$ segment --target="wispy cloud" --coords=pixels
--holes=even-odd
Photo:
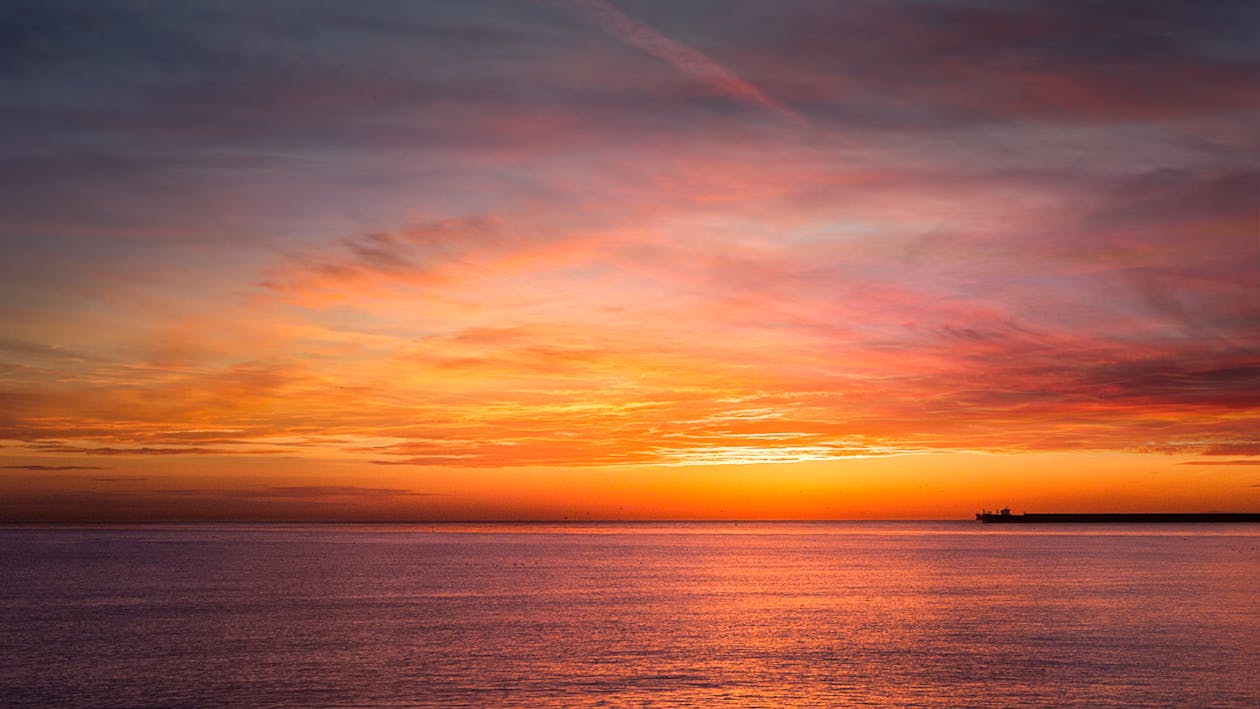
[[[247,489],[231,490],[200,488],[168,488],[132,494],[189,496],[241,501],[275,501],[294,500],[332,502],[349,499],[362,500],[372,500],[414,497],[431,497],[439,494],[398,488],[380,488],[345,485],[305,485],[299,486],[268,487],[260,489]]]
[[[549,0],[548,4],[564,8],[575,13],[622,41],[672,65],[681,72],[717,92],[742,102],[760,107],[790,121],[800,123],[804,120],[799,114],[708,56],[668,37],[649,25],[628,15],[606,0]]]
[[[35,471],[46,471],[50,472],[59,471],[102,470],[107,469],[99,466],[65,465],[24,464],[26,465],[5,465],[0,467],[4,469]]]
[[[192,447],[137,447],[133,448],[115,447],[82,447],[51,444],[35,444],[31,449],[43,452],[97,456],[165,456],[196,455],[222,455],[247,453],[253,455],[287,453],[293,451],[282,449],[263,449],[251,448],[247,450],[220,448]]]

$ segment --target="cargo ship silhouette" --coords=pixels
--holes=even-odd
[[[1213,512],[1191,513],[1038,513],[1012,514],[1010,508],[1004,508],[995,512],[983,511],[976,513],[976,520],[985,523],[1185,523],[1260,523],[1260,513],[1235,513]]]

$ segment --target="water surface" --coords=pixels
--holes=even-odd
[[[903,705],[1260,706],[1260,528],[1254,525],[1064,525],[1010,529],[967,523],[680,523],[527,525],[212,525],[0,528],[0,689],[6,706],[234,705],[239,706],[690,706],[721,703],[746,706]]]

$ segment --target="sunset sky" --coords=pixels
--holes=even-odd
[[[1260,5],[1253,2],[552,0],[437,2],[158,2],[10,0],[0,17],[0,521],[202,519],[958,518],[1005,503],[1021,511],[1260,511]]]

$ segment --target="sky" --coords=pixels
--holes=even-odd
[[[1260,12],[1255,2],[880,0],[762,2],[622,0],[152,2],[9,0],[0,18],[0,521],[966,518],[981,507],[1035,511],[1260,511]]]

